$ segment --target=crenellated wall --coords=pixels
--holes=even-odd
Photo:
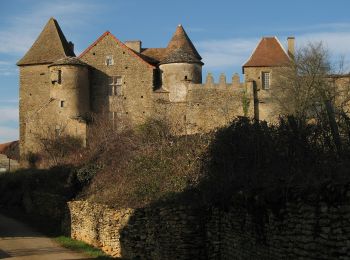
[[[172,94],[168,90],[154,92],[154,101],[156,114],[162,116],[171,123],[176,132],[190,134],[201,132],[207,132],[223,126],[231,122],[236,116],[253,116],[253,98],[250,85],[241,82],[238,74],[232,75],[232,83],[227,82],[225,74],[221,74],[218,82],[215,82],[213,76],[209,73],[204,84],[197,84],[183,81],[182,102],[174,102],[168,97]],[[243,106],[247,106],[246,113]],[[244,100],[248,101],[244,104]]]

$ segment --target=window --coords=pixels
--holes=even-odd
[[[57,83],[60,84],[61,84],[62,75],[62,71],[60,70],[58,70],[57,73]]]
[[[106,56],[106,59],[105,64],[108,66],[110,66],[114,64],[113,55],[110,55]]]
[[[118,76],[112,76],[111,78],[110,76],[109,87],[109,95],[112,96],[121,96],[122,94],[122,77]]]
[[[265,89],[270,89],[270,72],[262,72],[262,88]]]
[[[65,102],[66,101],[62,100],[60,102],[60,106],[62,109],[65,105]]]
[[[61,84],[62,75],[62,71],[60,70],[54,70],[53,72],[52,70],[51,77],[51,83],[53,84],[58,83],[56,84]]]

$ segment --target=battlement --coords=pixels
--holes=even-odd
[[[189,90],[201,88],[202,89],[215,89],[230,90],[228,89],[237,90],[243,88],[244,84],[246,83],[240,81],[240,77],[238,73],[233,74],[231,80],[231,82],[227,82],[226,75],[223,73],[220,74],[218,82],[215,82],[214,78],[212,74],[213,73],[208,73],[206,77],[205,83],[199,84],[197,84],[191,83],[188,87]]]

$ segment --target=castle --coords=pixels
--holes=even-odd
[[[27,153],[39,151],[38,138],[43,135],[56,135],[63,131],[71,135],[77,136],[86,141],[88,137],[88,125],[85,119],[89,113],[108,115],[111,121],[124,116],[133,124],[139,124],[151,117],[165,117],[175,131],[187,134],[210,131],[231,121],[236,116],[257,114],[253,107],[254,97],[253,89],[262,89],[259,94],[262,101],[258,112],[261,119],[268,119],[273,111],[269,106],[269,88],[274,77],[275,69],[287,63],[294,54],[294,38],[288,38],[288,53],[275,37],[263,38],[249,59],[243,66],[244,82],[240,82],[239,74],[233,74],[232,83],[227,83],[225,75],[221,75],[218,83],[214,82],[212,74],[208,74],[203,84],[202,81],[202,58],[181,25],[177,26],[176,30],[166,48],[143,48],[141,41],[127,41],[123,43],[108,31],[103,34],[76,58],[73,43],[67,41],[56,20],[51,18],[33,45],[18,63],[20,74],[20,153],[22,159]]]

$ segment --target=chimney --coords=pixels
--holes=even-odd
[[[291,59],[294,59],[295,51],[295,37],[289,37],[287,38],[288,44],[288,54]]]
[[[74,53],[74,43],[70,41],[69,40],[69,44],[68,42],[70,48],[73,53]]]
[[[126,41],[125,44],[127,47],[133,50],[138,53],[142,52],[141,51],[142,43],[140,40],[136,40],[132,41]]]

